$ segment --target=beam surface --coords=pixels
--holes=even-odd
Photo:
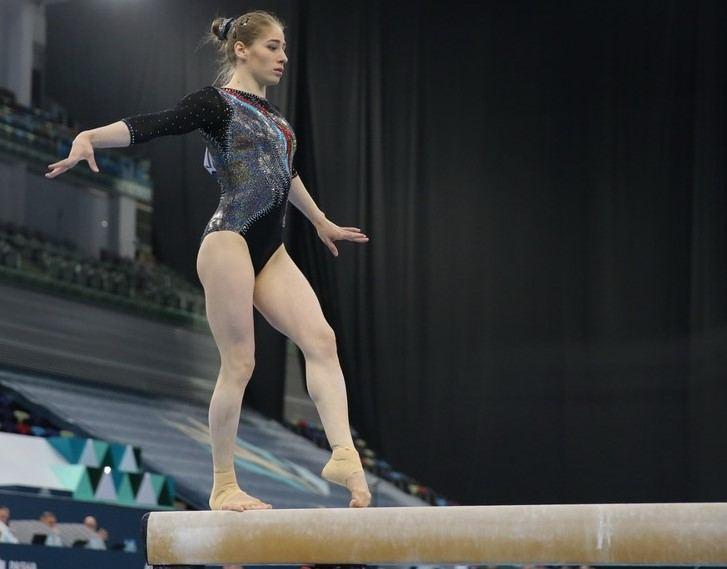
[[[727,503],[682,503],[678,504],[619,504],[420,507],[288,509],[245,511],[152,512],[144,516],[147,562],[152,565],[253,564],[506,564],[727,565]]]

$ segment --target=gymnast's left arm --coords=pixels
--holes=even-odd
[[[319,237],[330,250],[334,256],[338,256],[338,251],[333,242],[337,240],[347,240],[362,243],[368,242],[369,238],[356,227],[340,227],[326,218],[307,191],[299,175],[295,175],[292,179],[289,194],[289,201],[302,212],[315,227]]]

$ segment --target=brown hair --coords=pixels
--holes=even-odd
[[[272,13],[260,10],[255,10],[237,17],[230,27],[225,40],[221,40],[219,36],[222,26],[226,18],[222,17],[216,17],[211,24],[210,31],[205,34],[204,42],[212,42],[217,48],[218,73],[212,85],[223,85],[229,81],[235,70],[235,55],[233,47],[236,41],[241,41],[248,47],[257,39],[272,25],[276,25],[283,29],[285,28],[283,22]]]

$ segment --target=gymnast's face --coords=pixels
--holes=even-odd
[[[283,74],[285,65],[288,60],[285,51],[287,47],[283,31],[279,26],[269,26],[262,33],[248,48],[244,50],[242,42],[236,43],[236,53],[244,60],[248,70],[257,80],[260,84],[269,85],[274,85],[278,84]]]

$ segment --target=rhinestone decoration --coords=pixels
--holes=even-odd
[[[198,128],[206,143],[203,166],[216,177],[220,190],[219,204],[203,231],[200,241],[210,232],[221,230],[233,230],[243,235],[264,218],[269,218],[276,229],[270,235],[256,236],[251,246],[268,248],[271,242],[281,242],[287,201],[292,178],[297,174],[292,164],[297,145],[294,131],[276,105],[257,95],[233,88],[208,86],[186,96],[173,108],[158,112],[132,116],[122,119],[129,129],[132,144],[139,144],[160,136],[185,133]]]

